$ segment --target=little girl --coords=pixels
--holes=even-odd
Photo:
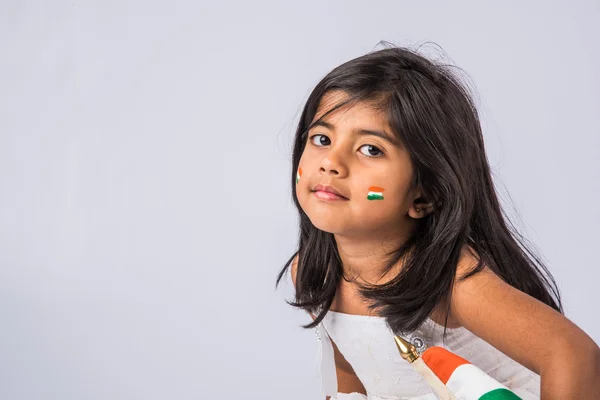
[[[538,257],[531,252],[504,216],[493,185],[476,108],[466,88],[448,68],[405,48],[386,48],[346,62],[333,70],[317,84],[304,107],[294,141],[292,186],[293,198],[300,215],[299,249],[279,273],[278,284],[289,268],[296,292],[293,306],[306,310],[314,320],[304,328],[316,328],[321,354],[320,370],[323,390],[330,399],[436,399],[425,382],[400,356],[392,337],[400,333],[422,351],[430,346],[440,345],[468,360],[525,399],[591,399],[600,399],[600,348],[579,328],[562,315],[561,302],[555,282]]]

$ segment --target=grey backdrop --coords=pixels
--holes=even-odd
[[[456,64],[468,72],[476,85],[490,160],[505,202],[518,225],[539,248],[561,287],[568,316],[599,342],[598,260],[600,215],[600,94],[599,3],[595,1],[508,1],[494,7],[477,1],[421,6],[409,1],[253,2],[43,1],[5,0],[0,3],[0,393],[1,399],[317,399],[314,333],[298,328],[308,317],[283,303],[292,293],[288,282],[278,292],[273,291],[276,273],[295,249],[297,232],[289,185],[292,134],[301,106],[315,83],[337,64],[372,50],[381,39],[414,47],[429,40],[438,43]],[[436,57],[437,47],[428,45],[423,51]]]

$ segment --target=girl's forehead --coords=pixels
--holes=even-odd
[[[313,123],[321,119],[332,122],[345,120],[359,120],[384,127],[389,128],[387,115],[378,107],[374,101],[362,100],[353,100],[348,102],[350,96],[342,91],[332,91],[324,94],[320,101],[316,112],[312,122]]]

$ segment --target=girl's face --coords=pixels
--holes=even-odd
[[[413,170],[408,152],[397,139],[388,125],[386,116],[365,101],[339,108],[327,116],[309,131],[306,145],[300,160],[297,176],[297,195],[300,205],[315,227],[330,233],[347,236],[363,236],[368,235],[372,238],[410,232],[415,219],[425,215],[424,210],[416,212],[414,201],[421,193],[411,185]],[[323,96],[313,122],[348,96],[342,92],[331,92]],[[325,193],[329,189],[338,192],[342,197]]]

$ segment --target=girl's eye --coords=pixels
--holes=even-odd
[[[325,146],[331,144],[330,140],[327,136],[320,134],[314,134],[310,139],[313,144],[319,147]]]
[[[372,145],[364,145],[360,147],[360,152],[364,155],[368,157],[380,157],[384,153],[376,147]],[[330,139],[326,136],[322,134],[315,134],[309,139],[315,146],[320,147],[326,146],[331,144]]]
[[[360,149],[361,153],[369,157],[376,157],[380,156],[384,153],[376,147],[371,145],[364,145],[360,147]],[[361,150],[363,149],[367,149],[365,151]]]

